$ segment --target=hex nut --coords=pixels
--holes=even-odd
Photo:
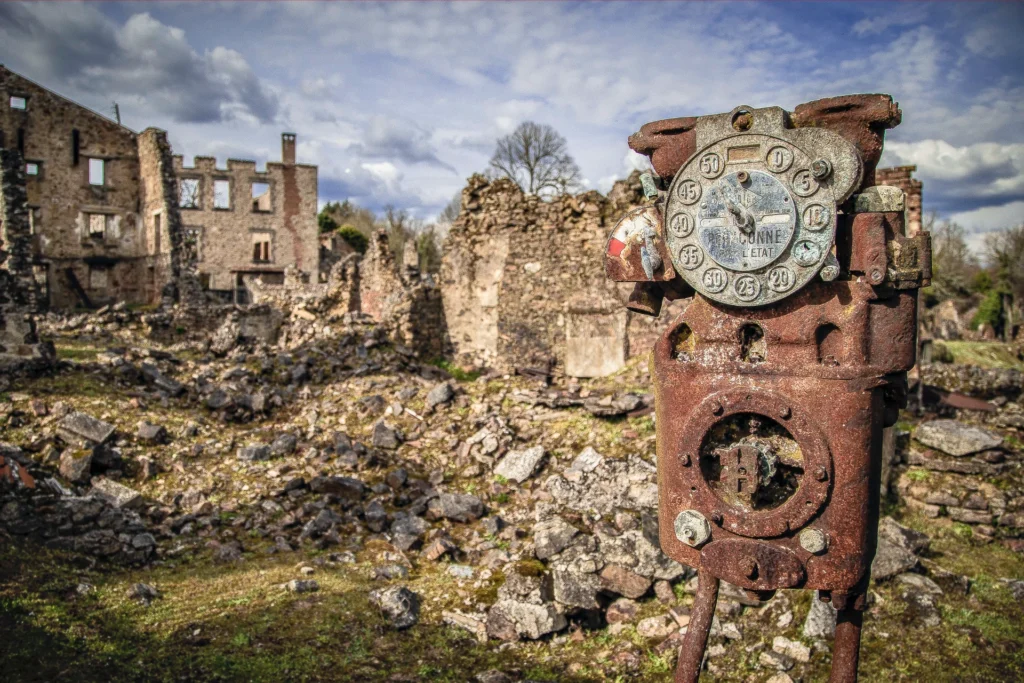
[[[692,547],[698,547],[709,541],[711,534],[711,526],[705,517],[699,512],[695,510],[684,510],[677,515],[674,524],[674,531],[678,540]]]
[[[814,554],[819,554],[825,551],[828,545],[828,539],[824,532],[817,529],[805,529],[799,535],[799,542],[802,548],[808,552]]]
[[[811,163],[811,172],[814,178],[820,181],[828,177],[832,172],[832,165],[827,159],[818,159]]]

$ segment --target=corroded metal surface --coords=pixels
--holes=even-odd
[[[657,315],[661,295],[678,296],[688,283],[698,292],[656,343],[652,358],[657,414],[661,546],[669,556],[697,568],[700,578],[694,614],[713,611],[719,578],[763,596],[781,588],[815,588],[841,612],[833,663],[833,681],[855,681],[864,597],[876,544],[882,428],[893,424],[906,396],[906,373],[915,363],[917,290],[930,280],[930,244],[926,233],[909,239],[904,233],[903,199],[890,190],[871,187],[885,129],[899,123],[900,111],[887,95],[862,95],[827,99],[799,106],[792,115],[778,108],[739,107],[726,114],[649,123],[630,139],[631,147],[649,155],[667,188],[647,213],[655,223],[651,231],[669,245],[662,268],[675,265],[676,277],[646,273],[639,254],[625,265],[608,263],[609,277],[639,282],[630,307]],[[690,621],[675,680],[697,680],[711,617]],[[788,287],[772,287],[771,272],[783,266],[794,276]]]

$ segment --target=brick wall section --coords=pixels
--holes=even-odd
[[[213,290],[231,290],[237,286],[237,276],[249,277],[262,276],[266,282],[282,282],[285,267],[292,266],[316,279],[319,269],[320,247],[317,222],[317,168],[311,165],[269,162],[265,171],[258,171],[254,161],[228,159],[226,169],[218,169],[214,157],[195,157],[193,167],[184,167],[181,156],[173,156],[174,172],[179,184],[187,180],[199,180],[199,208],[179,207],[184,231],[199,230],[197,272]],[[230,199],[228,208],[214,208],[215,183],[218,179],[229,182]],[[254,240],[263,238],[270,240],[269,261],[254,260]],[[259,210],[254,210],[253,183],[269,184],[269,205],[265,200],[258,203]]]
[[[523,194],[512,182],[502,178],[492,182],[478,175],[471,178],[462,195],[462,212],[453,225],[445,244],[440,280],[448,334],[457,357],[464,362],[484,364],[507,370],[515,367],[552,368],[577,376],[598,376],[618,370],[628,356],[647,352],[671,311],[658,321],[629,313],[624,306],[633,285],[611,283],[604,274],[604,255],[609,232],[624,212],[644,202],[638,173],[616,184],[606,198],[596,191],[558,197],[550,201]]]
[[[35,259],[52,305],[65,308],[82,303],[67,272],[68,268],[95,305],[120,300],[143,303],[153,294],[145,288],[144,277],[146,246],[138,217],[140,168],[135,133],[0,66],[0,130],[4,139],[2,146],[17,148],[20,142],[26,162],[38,165],[38,174],[26,178],[28,205],[33,214]],[[111,217],[103,235],[90,236],[88,218],[92,213]],[[89,184],[90,159],[104,160],[104,184]],[[20,110],[11,106],[11,96],[25,97],[26,107]],[[75,134],[77,130],[77,164],[75,158]]]
[[[915,165],[887,168],[876,170],[875,181],[877,185],[898,186],[906,195],[906,231],[908,236],[914,236],[922,230],[922,182],[912,177],[916,169]]]

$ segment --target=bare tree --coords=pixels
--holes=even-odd
[[[973,278],[980,269],[976,258],[966,243],[964,229],[957,224],[947,221],[938,224],[933,214],[926,219],[926,226],[932,237],[932,288],[937,299],[941,300],[968,295]]]
[[[437,222],[441,224],[451,225],[457,219],[461,209],[461,191],[458,191],[450,201],[438,215]]]
[[[510,134],[499,139],[494,153],[489,163],[489,171],[499,177],[504,176],[514,181],[523,192],[531,194],[563,194],[580,186],[580,169],[568,152],[565,138],[549,125],[527,121],[522,123]]]

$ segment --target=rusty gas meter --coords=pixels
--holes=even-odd
[[[657,415],[661,547],[669,556],[698,569],[698,592],[676,675],[679,682],[698,678],[721,578],[764,598],[780,588],[813,588],[839,610],[832,681],[855,680],[862,610],[877,533],[882,428],[893,423],[906,395],[906,374],[915,360],[917,291],[931,277],[928,235],[905,236],[902,191],[872,184],[885,130],[899,124],[900,112],[888,95],[858,95],[811,102],[794,109],[740,107],[726,114],[653,122],[629,139],[631,148],[650,157],[657,175],[644,178],[645,192],[653,202],[622,217],[607,243],[606,271],[613,280],[636,283],[629,308],[657,316],[665,298],[678,301],[678,312],[655,345],[652,358]]]

